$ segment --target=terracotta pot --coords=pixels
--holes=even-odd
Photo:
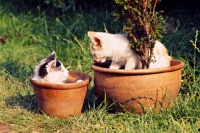
[[[36,95],[37,105],[40,110],[48,115],[53,115],[57,117],[64,118],[70,118],[70,115],[75,115],[81,113],[85,96],[88,88],[88,85],[90,81],[90,76],[84,73],[78,72],[74,72],[70,71],[69,74],[69,78],[73,80],[74,79],[81,79],[84,81],[80,82],[69,83],[63,84],[59,84],[43,82],[38,81],[34,80],[31,79],[34,76],[31,76],[30,81],[32,83],[35,95]]]
[[[108,67],[110,63],[100,64],[95,64],[91,66],[94,72],[94,81],[96,92],[100,99],[104,99],[106,97],[108,103],[113,105],[113,102],[117,102],[111,107],[115,111],[127,111],[136,113],[141,114],[146,112],[146,109],[153,109],[157,110],[161,108],[165,108],[166,109],[171,107],[171,105],[175,100],[178,93],[180,89],[181,83],[181,70],[184,66],[183,62],[176,60],[172,60],[170,67],[155,69],[148,69],[126,70],[121,70],[123,69],[116,70],[105,68],[103,67]]]

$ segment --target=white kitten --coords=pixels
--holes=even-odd
[[[66,70],[66,69],[60,61],[56,59],[56,53],[54,52],[50,54],[47,58],[42,60],[39,65],[36,66],[34,73],[34,77],[31,79],[35,80],[44,81],[54,83],[63,83],[67,80],[68,76],[68,70]]]
[[[107,33],[99,32],[88,31],[88,35],[91,40],[90,49],[93,56],[94,63],[95,62],[101,62],[101,63],[105,62],[107,57],[111,58],[112,62],[110,66],[108,67],[111,69],[118,69],[122,66],[125,66],[125,69],[128,70],[137,69],[141,69],[142,65],[137,56],[136,52],[129,47],[129,42],[125,35],[119,34],[111,34]],[[155,47],[153,51],[155,58],[152,59],[155,60],[155,63],[151,62],[149,68],[157,68],[166,67],[170,66],[170,62],[171,58],[168,54],[166,49],[163,44],[158,41],[156,41]]]

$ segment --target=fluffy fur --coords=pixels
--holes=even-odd
[[[108,67],[111,69],[118,69],[122,66],[125,66],[125,69],[128,70],[137,69],[141,69],[142,65],[138,58],[136,53],[135,51],[130,49],[129,44],[129,42],[126,36],[127,35],[119,34],[113,34],[101,32],[98,32],[88,31],[88,35],[91,40],[90,49],[94,62],[102,62],[102,63],[106,61],[107,57],[109,57],[112,61],[111,65]],[[166,67],[170,66],[170,62],[171,58],[168,54],[168,52],[164,45],[160,42],[158,41],[157,40],[153,51],[154,55],[153,61],[154,59],[155,61],[156,62],[151,62],[149,68],[157,68]]]
[[[59,60],[56,59],[56,53],[54,52],[52,53],[45,59],[41,60],[40,64],[36,66],[34,73],[34,75],[33,80],[37,80],[42,81],[53,83],[62,83],[66,82],[66,81],[68,77],[68,71]]]

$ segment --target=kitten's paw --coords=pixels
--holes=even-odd
[[[121,66],[119,65],[110,65],[109,68],[112,69],[120,69]]]
[[[130,65],[131,64],[127,65],[126,63],[125,68],[125,70],[134,70],[136,67],[134,64]]]
[[[79,79],[75,82],[82,82],[84,80]]]
[[[125,70],[134,70],[136,68],[125,68]]]

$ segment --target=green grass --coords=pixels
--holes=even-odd
[[[198,20],[187,14],[174,17],[180,20],[181,25],[175,33],[164,35],[163,40],[173,58],[182,60],[185,64],[182,75],[182,86],[176,102],[171,109],[154,112],[150,111],[143,115],[139,115],[126,112],[113,114],[108,112],[108,108],[105,104],[100,102],[93,89],[93,80],[91,81],[84,105],[82,114],[78,116],[74,116],[72,120],[61,119],[48,116],[44,114],[39,114],[36,108],[36,103],[32,86],[30,85],[29,78],[33,73],[34,68],[39,62],[42,59],[48,55],[53,51],[57,52],[58,57],[69,70],[78,71],[88,73],[93,79],[93,73],[91,69],[92,59],[89,48],[89,39],[87,36],[87,30],[102,31],[106,29],[110,32],[115,33],[120,32],[120,24],[115,22],[106,8],[100,11],[92,8],[86,12],[82,10],[73,12],[60,16],[54,17],[39,8],[32,9],[15,7],[9,2],[0,1],[0,36],[4,36],[8,39],[4,42],[0,40],[0,124],[11,124],[13,127],[12,132],[101,132],[128,132],[132,133],[137,132],[148,133],[175,132],[194,133],[200,131],[200,65],[199,63],[200,57],[199,53],[195,50],[190,40],[195,40],[195,31],[199,29]]]

